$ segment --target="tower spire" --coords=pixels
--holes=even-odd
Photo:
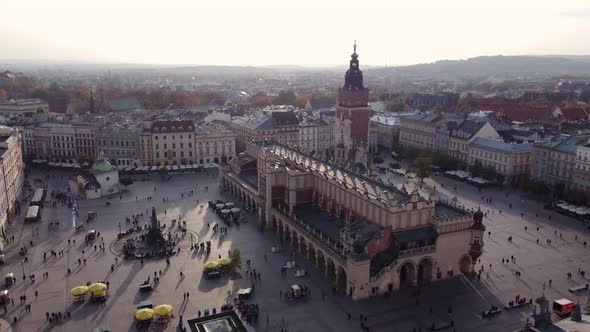
[[[357,43],[356,45],[356,40],[354,40],[353,51],[353,53],[356,53]]]

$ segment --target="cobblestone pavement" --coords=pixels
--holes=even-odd
[[[526,309],[505,312],[490,320],[479,319],[478,313],[493,304],[500,305],[518,294],[527,298],[542,294],[542,284],[552,278],[552,286],[544,291],[550,299],[569,295],[567,287],[588,282],[576,274],[577,268],[589,268],[588,250],[581,243],[590,240],[587,230],[575,220],[542,209],[541,205],[514,193],[506,195],[506,191],[485,191],[481,193],[469,185],[442,178],[426,181],[429,185],[441,188],[440,183],[445,183],[445,194],[458,196],[463,204],[490,212],[484,221],[492,235],[485,237],[485,252],[477,268],[483,265],[490,276],[480,281],[459,277],[439,282],[422,289],[418,305],[410,290],[402,290],[389,296],[354,302],[339,294],[333,294],[327,281],[301,257],[294,257],[297,263],[310,272],[309,280],[296,279],[292,273],[281,278],[280,269],[287,259],[284,253],[269,253],[277,240],[273,233],[259,231],[253,215],[244,214],[250,222],[237,227],[231,226],[223,240],[207,226],[221,221],[206,205],[206,200],[234,200],[219,190],[216,176],[200,173],[174,176],[166,182],[155,176],[146,181],[138,181],[129,187],[129,192],[112,198],[110,207],[106,207],[107,198],[80,202],[81,220],[91,210],[97,211],[97,220],[85,226],[101,233],[108,250],[101,252],[83,243],[84,232],[76,233],[73,228],[71,211],[68,207],[44,208],[42,222],[23,225],[23,214],[8,232],[17,239],[6,247],[7,263],[1,267],[2,273],[14,272],[18,282],[8,289],[16,305],[9,305],[3,318],[11,324],[15,316],[19,321],[12,326],[14,331],[87,331],[100,326],[108,326],[111,331],[135,331],[133,315],[139,302],[148,299],[155,304],[167,303],[174,305],[176,317],[166,326],[153,327],[155,331],[176,331],[180,314],[187,318],[195,316],[197,311],[220,306],[233,298],[239,288],[255,284],[255,292],[252,302],[260,304],[261,316],[256,331],[279,331],[284,317],[288,331],[359,331],[359,314],[366,314],[371,331],[411,331],[417,327],[427,329],[432,322],[455,321],[457,331],[512,331],[526,319]],[[113,272],[109,269],[116,256],[110,248],[120,227],[126,230],[125,218],[135,214],[148,213],[154,205],[160,220],[168,225],[180,215],[200,242],[212,241],[211,258],[226,257],[229,249],[240,248],[243,261],[251,258],[254,269],[261,273],[261,281],[254,282],[244,270],[241,279],[205,280],[201,278],[205,256],[188,250],[181,251],[168,265],[162,260],[128,261],[119,257]],[[99,280],[109,281],[110,297],[104,305],[90,303],[74,304],[69,293],[70,288]],[[309,285],[313,297],[297,302],[280,300],[279,293],[295,283]],[[69,173],[58,171],[44,172],[34,171],[29,178],[40,178],[49,175],[49,190],[65,190]],[[140,293],[137,288],[146,278],[162,271],[160,282],[151,294]],[[46,318],[46,312],[71,312],[71,318],[51,327]],[[23,245],[29,248],[29,260],[23,264],[17,248]],[[64,250],[64,255],[43,260],[43,252]],[[25,293],[32,312],[26,312],[18,299]],[[23,268],[26,275],[36,274],[36,283],[22,280]],[[516,263],[501,264],[501,259],[516,256]],[[493,204],[486,204],[480,196],[493,196]],[[59,220],[60,227],[49,229],[48,223]],[[86,258],[87,264],[78,266],[77,260]],[[573,272],[573,280],[568,280],[564,274]],[[521,271],[522,277],[515,278],[513,271]],[[189,299],[184,301],[181,294],[189,292]],[[195,196],[186,197],[189,190],[195,190]],[[0,322],[0,331],[5,331],[5,322]],[[554,240],[550,246],[545,244],[548,238]],[[163,204],[162,197],[167,197],[170,201]],[[348,322],[347,313],[351,313],[353,319]],[[50,273],[48,278],[42,278],[44,272]],[[513,236],[513,242],[507,241],[508,236]],[[323,291],[327,299],[320,299]],[[513,203],[513,209],[508,208],[509,202]],[[149,220],[145,216],[141,225]],[[178,276],[182,270],[184,278]]]

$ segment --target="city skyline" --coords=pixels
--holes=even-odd
[[[177,65],[253,65],[258,66],[281,65],[330,66],[338,64],[352,52],[353,40],[358,40],[361,65],[384,66],[405,65],[492,55],[590,54],[590,48],[582,37],[590,31],[590,9],[582,0],[559,3],[551,1],[523,1],[516,3],[501,1],[490,4],[481,4],[460,0],[445,2],[444,6],[425,2],[407,3],[377,1],[359,8],[357,3],[327,1],[317,4],[310,1],[299,2],[296,9],[263,0],[234,5],[228,1],[203,4],[172,0],[166,6],[130,1],[121,4],[110,0],[95,4],[81,3],[68,0],[60,0],[45,4],[34,1],[22,1],[5,4],[8,14],[0,23],[0,59],[68,61],[81,62]]]

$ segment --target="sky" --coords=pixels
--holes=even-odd
[[[340,65],[348,62],[354,40],[357,40],[360,64],[381,65],[405,65],[447,59],[462,59],[484,55],[590,54],[590,0],[404,0],[294,0],[290,1],[280,0],[97,0],[0,0],[3,16],[0,20],[0,59],[17,59],[154,64],[244,65]]]

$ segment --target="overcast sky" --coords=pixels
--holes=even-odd
[[[205,0],[98,0],[2,0],[0,7],[3,13],[0,22],[0,59],[37,59],[165,64],[270,65],[284,64],[305,65],[346,64],[351,53],[353,41],[357,40],[361,64],[382,65],[414,64],[444,59],[462,59],[481,55],[560,54],[590,54],[590,0],[382,0]]]

